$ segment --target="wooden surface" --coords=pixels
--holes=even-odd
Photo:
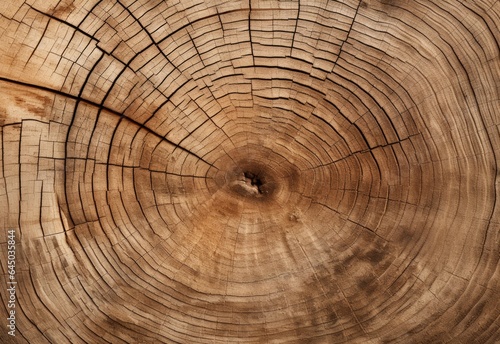
[[[20,343],[498,343],[500,339],[500,191],[498,163],[500,159],[500,2],[493,0],[394,0],[296,1],[4,0],[0,5],[0,237],[2,278],[7,282],[7,229],[17,230],[17,336],[9,337],[2,322],[0,342]],[[8,293],[2,281],[0,314],[6,319]]]

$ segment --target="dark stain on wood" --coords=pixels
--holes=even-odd
[[[73,0],[64,0],[60,2],[59,6],[56,6],[53,10],[53,16],[57,17],[61,17],[66,16],[72,12],[76,8]]]

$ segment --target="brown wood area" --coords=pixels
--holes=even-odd
[[[0,343],[370,343],[500,343],[500,0],[185,0],[1,0],[0,15]],[[11,274],[9,240],[15,240],[15,301],[8,291]],[[15,337],[9,332],[9,312],[15,308]]]

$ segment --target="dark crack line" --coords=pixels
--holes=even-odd
[[[298,24],[300,17],[301,5],[300,0],[298,0],[297,18],[296,20],[293,34],[292,39],[290,50],[290,56],[292,56],[293,49],[294,47],[295,39],[297,31]]]
[[[56,93],[79,101],[83,101],[95,106],[98,107],[99,111],[96,121],[96,126],[101,110],[106,110],[109,112],[121,117],[125,117],[142,128],[147,130],[156,136],[161,138],[175,147],[174,150],[178,148],[202,161],[212,167],[216,168],[215,166],[188,149],[180,146],[180,143],[175,143],[162,136],[145,126],[145,123],[141,124],[130,118],[116,111],[104,106],[105,102],[112,90],[115,82],[111,86],[100,104],[81,98],[84,89],[87,84],[93,69],[98,65],[104,54],[112,56],[118,61],[125,65],[124,69],[119,74],[116,79],[117,80],[123,73],[126,68],[130,68],[130,64],[144,51],[153,45],[157,47],[158,50],[166,60],[169,63],[182,74],[185,74],[176,65],[171,62],[167,55],[165,55],[158,45],[167,38],[187,26],[184,26],[173,32],[168,36],[163,38],[160,42],[156,42],[153,38],[151,34],[133,14],[128,7],[123,5],[121,1],[117,1],[131,16],[139,25],[144,32],[148,35],[152,43],[137,54],[127,63],[121,61],[112,55],[104,51],[100,47],[96,46],[103,54],[93,67],[87,76],[77,97],[45,87],[29,84],[7,79],[0,77],[0,80],[8,81]],[[40,14],[45,15],[50,18],[44,31],[46,31],[51,19],[53,19],[65,24],[95,41],[100,42],[96,38],[83,31],[78,27],[62,20],[52,15],[42,12],[39,10],[30,6],[35,11]],[[100,4],[100,1],[94,5],[91,11]],[[164,104],[168,103],[172,95],[170,95]],[[78,102],[75,108],[75,113],[78,106]],[[201,18],[196,21],[202,20],[206,18]],[[79,25],[86,19],[84,18]],[[178,92],[177,88],[174,92]],[[186,81],[182,86],[186,84]]]
[[[223,128],[219,126],[214,122],[213,117],[217,116],[220,112],[220,111],[215,114],[212,116],[211,117],[202,109],[203,111],[206,115],[217,128],[225,135],[235,148],[236,146],[229,135],[226,132]],[[211,95],[214,100],[215,98],[215,100],[222,110],[224,108],[219,102],[219,101],[215,96],[212,91],[210,87],[207,86],[206,88]]]
[[[201,54],[199,50],[198,49],[197,45],[196,45],[192,36],[189,32],[187,32],[188,38],[189,36],[190,41],[196,52],[196,54],[199,58],[199,59],[202,64],[205,69],[206,67],[204,60],[201,58]]]
[[[363,91],[364,91],[367,97],[372,100],[383,113],[388,122],[393,133],[397,136],[398,140],[400,140],[400,137],[396,129],[392,120],[387,115],[387,113],[382,104],[378,101],[376,97],[374,96],[367,90],[362,86],[357,86]],[[384,137],[384,139],[387,143],[389,141],[387,137],[386,130],[384,130],[384,123],[382,123],[377,119],[377,123]],[[358,120],[364,117],[363,116],[373,114],[373,113],[368,107],[367,111],[362,115],[360,116]],[[374,85],[370,83],[367,79],[360,75],[356,75],[368,83],[370,86],[375,87]],[[335,73],[336,76],[348,82],[352,82],[351,81],[342,76],[337,73]],[[362,103],[362,100],[359,96],[358,98]],[[366,143],[369,147],[367,140],[366,139]],[[355,124],[356,120],[355,122],[350,124]],[[348,118],[344,116],[346,119]]]
[[[234,146],[234,142],[232,141],[230,136],[220,127],[215,123],[213,119],[218,113],[210,117],[207,112],[200,106],[196,103],[196,99],[191,98],[195,104],[197,104],[199,108],[207,118],[206,120],[189,133],[189,134],[179,141],[179,145],[181,145],[183,141],[189,137],[202,126],[209,121],[225,135]],[[222,108],[222,106],[214,95],[211,89],[207,86],[206,88],[201,88],[200,91],[206,89],[217,104]],[[189,33],[188,34],[191,39],[191,41],[197,52],[199,56],[198,48],[196,47],[194,41]],[[167,104],[170,98],[162,104],[161,107]],[[154,117],[150,116],[147,121]],[[183,85],[187,84],[188,80]],[[200,59],[202,62],[204,64],[202,60]],[[159,108],[155,112],[156,112]]]
[[[252,63],[255,67],[255,58],[253,46],[252,33],[252,28],[251,24],[252,18],[251,20],[252,12],[252,0],[249,0],[248,20],[248,27],[250,46],[252,59]]]
[[[379,145],[366,149],[353,152],[343,157],[327,163],[319,165],[306,169],[307,171],[325,167],[331,165],[335,164],[339,162],[356,156],[360,154],[364,154],[369,153],[373,155],[373,150],[380,148],[393,147],[391,146],[398,145],[402,145],[400,144],[406,141],[410,141],[411,143],[411,139],[418,136],[421,136],[421,132],[416,134],[410,135],[409,136],[398,141],[393,142],[383,145]]]
[[[333,71],[337,65],[338,60],[343,51],[344,44],[349,40],[351,32],[355,22],[356,18],[358,14],[359,9],[363,0],[360,0],[357,7],[352,21],[346,37],[345,40],[342,41],[339,51],[338,55],[337,55],[332,67],[331,72],[333,72]]]
[[[124,115],[114,110],[102,105],[87,99],[81,97],[81,95],[85,86],[82,86],[82,90],[81,90],[79,95],[77,96],[47,87],[9,79],[0,76],[0,81],[8,82],[23,86],[30,87],[53,93],[75,100],[78,102],[86,103],[93,106],[125,119],[131,122],[141,128],[145,130],[149,133],[165,141],[175,147],[193,156],[202,161],[208,165],[217,169],[215,166],[193,152],[168,139],[164,136],[160,135],[150,128],[140,123],[135,120]],[[75,117],[73,114],[72,120],[69,126],[71,128]],[[78,107],[78,103],[75,106],[75,114]],[[71,130],[71,129],[68,129],[68,136]],[[92,72],[88,73],[88,77],[90,76]],[[83,85],[87,84],[86,80]],[[104,54],[100,57],[104,56]]]
[[[177,93],[178,92],[188,84],[190,80],[186,79],[180,86],[173,91],[170,95],[166,97],[165,101],[160,104],[153,112],[144,122],[145,126],[149,121],[155,117],[158,112],[162,110],[164,106],[166,106]],[[169,75],[167,75],[161,84],[163,84],[168,76]]]
[[[50,16],[49,18],[43,32],[41,37],[38,41],[36,46],[33,49],[23,68],[23,70],[24,70],[30,61],[37,50],[40,44],[44,39],[46,35],[46,33],[51,21],[51,20]]]
[[[100,42],[96,38],[82,30],[78,27],[55,16],[41,11],[34,7],[30,5],[28,5],[32,10],[42,15],[49,17],[49,18],[58,22],[66,25],[70,27],[76,31],[97,42]]]
[[[165,60],[183,75],[184,73],[179,67],[172,62],[159,46],[161,42],[156,42],[151,34],[135,16],[130,10],[127,6],[123,5],[120,0],[116,1],[125,9],[134,20],[148,36],[152,44],[147,46],[149,47],[153,44],[158,50]],[[214,165],[208,162],[198,155],[190,150],[181,146],[182,141],[187,138],[187,137],[182,140],[178,143],[174,143],[164,137],[164,140],[174,145],[174,151],[178,148],[194,156],[212,167],[216,167]],[[130,68],[130,63],[138,56],[142,53],[138,53],[137,55],[128,62],[122,70],[117,76],[115,80],[118,80],[126,68]],[[101,107],[108,97],[115,84],[114,81],[101,103]],[[198,53],[198,50],[194,43],[193,38],[189,35],[191,39],[192,43]],[[168,99],[161,105],[168,103],[172,95],[166,98]],[[184,85],[187,84],[187,80],[182,86],[175,90],[174,93],[178,90]],[[127,117],[129,120],[133,120]],[[148,120],[153,117],[151,116]],[[208,119],[210,117],[207,115]],[[133,121],[137,124],[139,123]]]
[[[64,191],[65,201],[68,205],[68,180],[67,175],[68,153],[68,143],[76,116],[77,116],[78,108],[79,105],[82,100],[82,95],[87,84],[89,79],[97,65],[98,65],[105,55],[102,53],[97,61],[93,65],[81,86],[78,96],[74,97],[76,101],[73,111],[70,124],[68,125],[68,129],[66,134],[65,143],[65,148],[64,155],[65,153],[64,166]],[[68,206],[68,214],[73,225],[76,224],[72,215],[69,205]],[[81,198],[80,187],[78,182],[78,191],[80,200],[80,204],[84,204]],[[50,92],[50,88],[43,88]],[[37,88],[36,84],[31,86]],[[62,91],[63,95],[65,95]]]

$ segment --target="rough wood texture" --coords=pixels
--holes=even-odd
[[[443,343],[498,343],[500,339],[500,191],[498,162],[500,158],[500,1],[491,0],[387,0],[301,1],[3,0],[0,4],[0,221],[1,267],[6,281],[7,229],[17,230],[17,336],[9,337],[2,322],[0,342],[31,343]],[[7,290],[1,283],[1,319],[7,318]]]

